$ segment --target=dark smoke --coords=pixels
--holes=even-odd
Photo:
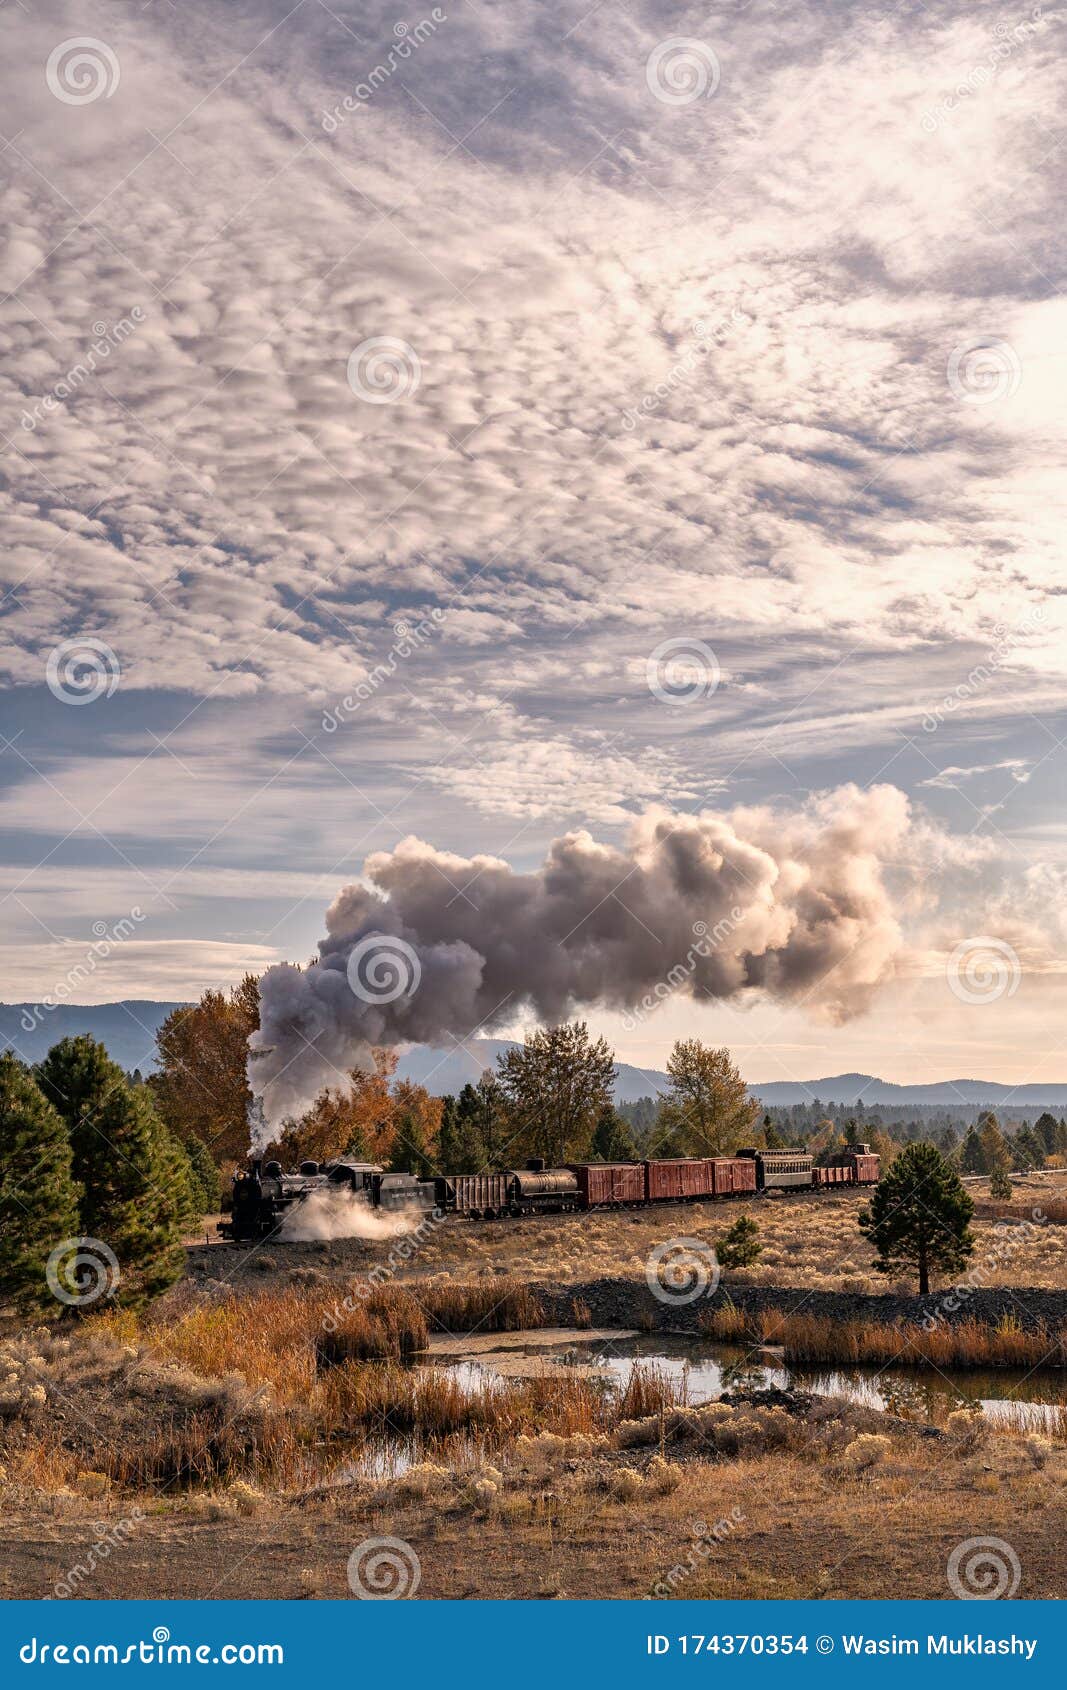
[[[353,1065],[369,1066],[374,1045],[439,1044],[513,1023],[524,1010],[550,1024],[588,1006],[630,1011],[663,984],[700,1002],[758,992],[786,1001],[804,998],[837,1021],[859,1012],[893,971],[903,943],[883,875],[883,863],[898,856],[909,822],[906,798],[897,789],[845,787],[792,816],[763,810],[677,815],[656,808],[636,821],[627,850],[598,843],[582,830],[553,841],[542,868],[522,875],[495,857],[460,858],[413,838],[366,859],[366,884],[345,887],[328,911],[318,964],[305,971],[284,963],[270,968],[261,981],[261,1031],[251,1040],[250,1077],[270,1128],[307,1107],[323,1086],[338,1084]]]

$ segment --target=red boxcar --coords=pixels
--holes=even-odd
[[[813,1182],[815,1186],[820,1187],[843,1185],[850,1185],[856,1182],[855,1166],[851,1161],[846,1164],[835,1164],[827,1166],[820,1166],[816,1165],[813,1169]]]
[[[645,1163],[624,1163],[618,1164],[592,1163],[568,1165],[577,1178],[579,1193],[579,1206],[584,1209],[625,1204],[637,1204],[646,1202],[646,1180]]]
[[[711,1161],[713,1188],[715,1196],[725,1196],[756,1191],[756,1164],[752,1158],[718,1158]]]
[[[644,1164],[647,1176],[647,1196],[649,1201],[659,1201],[714,1196],[712,1164],[708,1159],[680,1159],[649,1161]]]

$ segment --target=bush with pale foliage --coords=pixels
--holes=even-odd
[[[845,1465],[854,1472],[859,1473],[868,1471],[882,1463],[892,1448],[890,1438],[880,1434],[860,1433],[844,1450],[842,1459]]]

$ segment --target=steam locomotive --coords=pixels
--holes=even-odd
[[[376,1163],[303,1161],[296,1172],[284,1172],[279,1161],[256,1162],[234,1177],[230,1215],[218,1225],[223,1236],[238,1242],[256,1241],[280,1233],[291,1210],[315,1192],[343,1191],[377,1211],[434,1212],[475,1220],[490,1220],[542,1213],[575,1211],[743,1196],[778,1190],[814,1189],[878,1183],[880,1160],[867,1144],[858,1144],[834,1156],[828,1165],[816,1165],[811,1152],[742,1149],[734,1157],[661,1159],[632,1163],[576,1163],[548,1169],[542,1160],[530,1160],[523,1169],[419,1178],[411,1173],[387,1173]]]

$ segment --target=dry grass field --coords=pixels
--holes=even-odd
[[[761,1398],[738,1386],[731,1402],[689,1407],[683,1386],[651,1364],[638,1366],[624,1392],[606,1390],[587,1368],[526,1369],[474,1394],[446,1367],[424,1365],[434,1333],[528,1331],[548,1316],[530,1285],[562,1288],[602,1276],[641,1285],[650,1248],[675,1235],[712,1239],[743,1211],[757,1219],[765,1249],[759,1265],[733,1281],[859,1293],[884,1290],[855,1225],[863,1195],[839,1195],[438,1227],[369,1294],[369,1270],[390,1262],[390,1241],[195,1250],[190,1277],[144,1314],[113,1310],[51,1328],[9,1333],[0,1346],[0,1593],[6,1596],[342,1597],[352,1594],[348,1558],[370,1539],[401,1538],[418,1568],[419,1597],[596,1596],[944,1596],[949,1553],[968,1537],[1003,1537],[1020,1563],[1020,1596],[1067,1596],[1058,1547],[1067,1523],[1067,1428],[1061,1415],[1036,1436],[1024,1425],[995,1427],[970,1410],[947,1411],[936,1427],[796,1391]],[[869,1361],[900,1343],[898,1327],[855,1333],[797,1316],[787,1331],[729,1311],[704,1318],[706,1336],[790,1345],[795,1356],[829,1356],[847,1342]],[[1067,1226],[1055,1222],[1014,1232],[1011,1255],[986,1268],[986,1283],[1067,1287]],[[965,1330],[928,1340],[925,1366],[1029,1360],[1028,1338]],[[1011,1218],[1054,1213],[1056,1191],[1037,1179],[1017,1194]],[[997,1220],[979,1221],[979,1255],[989,1263]],[[577,1325],[583,1310],[563,1297]]]
[[[872,1251],[855,1224],[869,1194],[847,1190],[839,1194],[802,1194],[727,1203],[696,1203],[655,1208],[440,1227],[420,1249],[413,1269],[419,1275],[454,1274],[469,1280],[480,1274],[504,1273],[532,1282],[578,1283],[595,1277],[643,1276],[648,1253],[660,1241],[681,1234],[711,1241],[742,1213],[756,1219],[763,1248],[757,1266],[730,1276],[741,1284],[786,1286],[872,1294],[893,1288],[870,1268]],[[1034,1175],[1018,1184],[1011,1205],[989,1203],[985,1180],[970,1188],[978,1204],[976,1259],[995,1253],[1001,1257],[984,1268],[982,1284],[1067,1288],[1067,1175]],[[996,1227],[1031,1222],[1013,1237],[1011,1251],[993,1250]],[[1049,1224],[1033,1223],[1034,1211],[1050,1217]]]

